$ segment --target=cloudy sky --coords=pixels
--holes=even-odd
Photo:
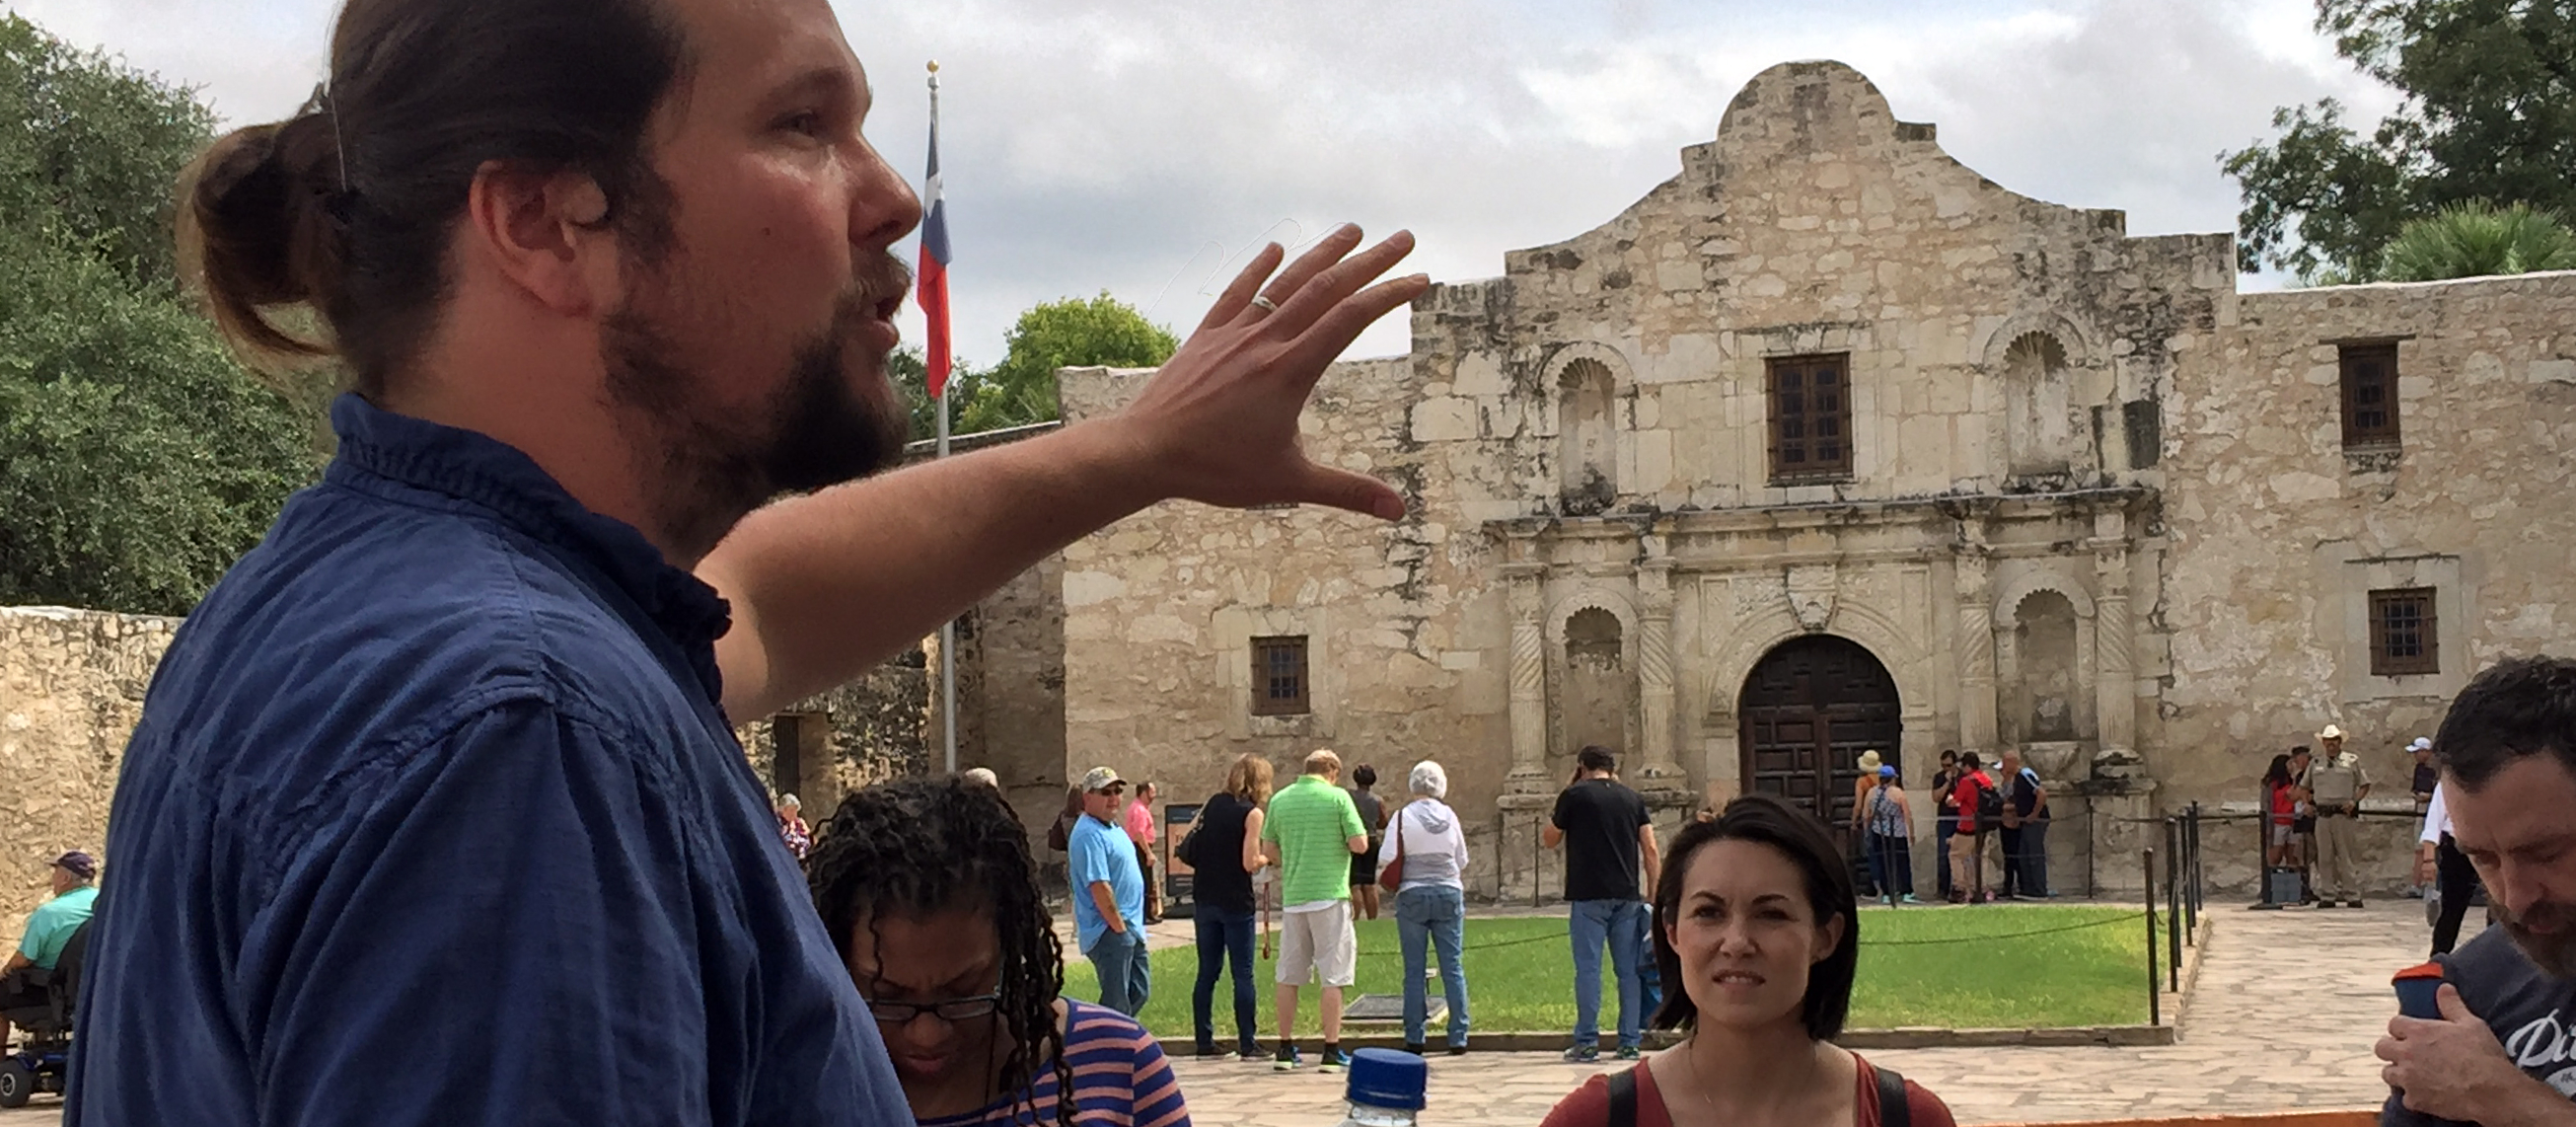
[[[2073,206],[2126,208],[2132,235],[2232,230],[2238,200],[2214,155],[2266,135],[2272,107],[2333,95],[2373,118],[2395,99],[2352,72],[2310,28],[2311,0],[1554,0],[833,0],[878,93],[869,135],[899,168],[920,175],[927,118],[924,61],[942,64],[942,128],[960,355],[989,364],[1016,313],[1035,302],[1107,291],[1179,330],[1195,323],[1233,261],[1270,238],[1295,245],[1349,219],[1377,233],[1408,226],[1421,238],[1413,265],[1444,281],[1496,275],[1504,250],[1557,241],[1599,225],[1678,170],[1678,149],[1711,138],[1724,107],[1749,76],[1778,61],[1834,57],[1869,74],[1905,120],[1936,122],[1948,151],[2008,188]],[[0,0],[57,34],[198,89],[230,123],[250,123],[286,115],[319,82],[334,0]],[[1403,352],[1401,314],[1364,336],[1352,356]]]

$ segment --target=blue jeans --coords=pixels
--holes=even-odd
[[[1102,994],[1099,1004],[1133,1017],[1144,1007],[1151,993],[1151,976],[1147,949],[1141,929],[1131,925],[1125,932],[1104,931],[1085,954],[1095,968]]]
[[[1574,962],[1577,1017],[1573,1040],[1577,1046],[1597,1045],[1601,987],[1601,962],[1604,945],[1608,947],[1619,994],[1618,1046],[1626,1048],[1641,1044],[1642,1000],[1638,967],[1649,914],[1640,900],[1588,900],[1571,902],[1569,921]]]
[[[2045,837],[2048,821],[2028,821],[2017,829],[2005,829],[2005,877],[2007,894],[2017,893],[2026,897],[2043,897],[2047,895],[2046,858]]]
[[[1256,1001],[1252,976],[1255,916],[1253,912],[1231,913],[1201,902],[1193,915],[1199,968],[1192,998],[1196,1047],[1206,1049],[1215,1047],[1212,1008],[1215,986],[1220,973],[1230,970],[1233,983],[1233,1004],[1238,1050],[1248,1054],[1255,1048]]]
[[[1425,1045],[1427,1002],[1425,983],[1426,943],[1435,948],[1447,1007],[1448,1044],[1453,1047],[1465,1047],[1470,1026],[1467,989],[1462,960],[1464,906],[1462,889],[1442,884],[1404,889],[1397,894],[1395,912],[1404,965],[1404,1006],[1405,1042],[1409,1045]]]

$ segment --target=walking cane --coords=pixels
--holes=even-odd
[[[1271,885],[1266,882],[1259,888],[1260,927],[1261,935],[1260,958],[1265,961],[1272,959],[1272,940],[1270,922]]]

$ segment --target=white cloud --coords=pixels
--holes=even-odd
[[[1422,240],[1411,266],[1447,280],[1493,275],[1505,249],[1558,241],[1603,223],[1678,169],[1677,149],[1709,138],[1740,84],[1767,65],[1796,58],[1836,57],[1870,74],[1903,119],[1936,122],[1951,153],[2011,189],[2068,204],[2128,209],[2133,233],[2230,230],[2238,200],[2215,155],[2266,135],[2273,107],[2335,95],[2368,116],[2394,100],[2353,73],[2312,29],[2308,0],[1815,0],[1801,5],[1615,0],[1587,5],[1541,0],[1318,0],[1255,6],[1184,0],[835,0],[879,93],[870,136],[901,169],[919,175],[926,127],[925,60],[943,64],[943,162],[958,262],[952,276],[961,354],[989,363],[1016,312],[1037,301],[1108,290],[1185,332],[1221,281],[1216,265],[1272,236],[1300,242],[1347,218],[1378,232],[1409,225]],[[319,78],[333,0],[12,0],[6,5],[60,33],[202,89],[230,119],[259,121],[291,111]],[[1365,335],[1354,355],[1402,351],[1408,338],[1400,314]]]

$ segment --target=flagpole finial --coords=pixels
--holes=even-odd
[[[928,72],[934,75],[939,71],[940,65],[937,61],[933,60],[927,63],[927,68]]]

